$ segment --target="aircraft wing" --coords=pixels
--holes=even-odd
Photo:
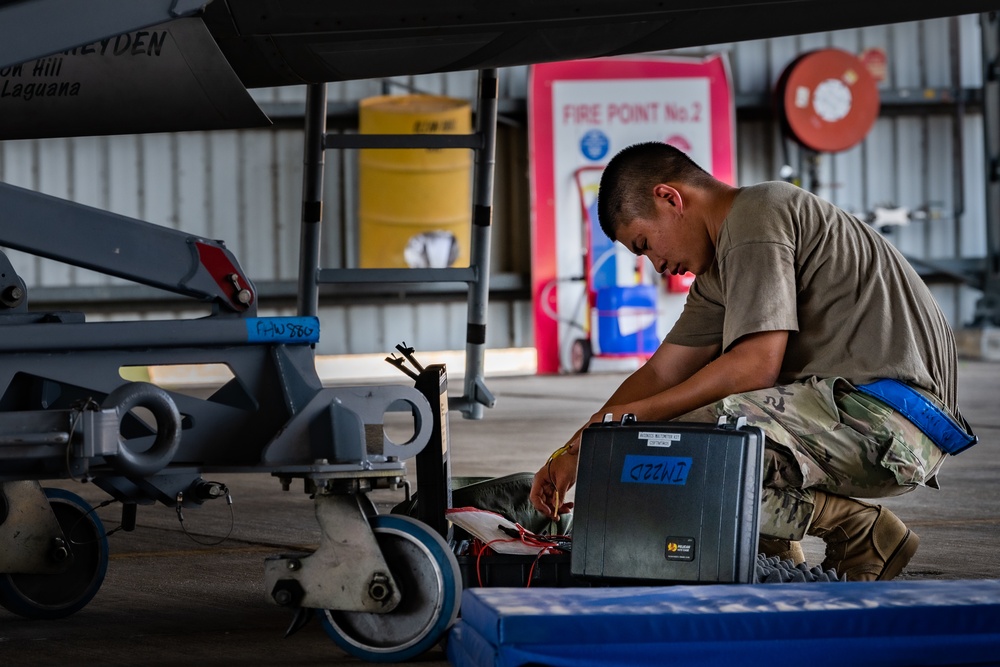
[[[907,0],[703,0],[699,2],[671,0],[443,0],[433,1],[397,0],[351,3],[316,0],[217,0],[208,6],[203,17],[224,55],[247,87],[356,79],[509,66],[552,61],[645,52],[982,12],[1000,8],[1000,0],[956,0],[946,3],[929,3]]]
[[[9,139],[253,127],[270,123],[247,92],[251,88],[522,65],[541,62],[636,53],[988,11],[1000,7],[1000,0],[953,0],[948,3],[924,3],[911,0],[709,0],[699,3],[674,0],[436,0],[384,0],[354,3],[317,0],[0,0],[0,140]]]

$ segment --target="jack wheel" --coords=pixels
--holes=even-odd
[[[392,514],[369,517],[373,532],[392,575],[400,589],[401,599],[397,607],[389,613],[347,612],[320,609],[317,613],[326,632],[341,649],[354,656],[372,662],[403,662],[423,653],[439,642],[457,617],[461,599],[461,573],[456,558],[447,544],[439,535],[424,524],[406,516]]]
[[[573,341],[570,353],[570,358],[571,370],[575,373],[584,373],[588,372],[593,354],[591,340],[580,338]]]
[[[0,574],[0,605],[14,613],[27,618],[48,620],[66,617],[80,610],[92,600],[101,586],[106,574],[109,556],[109,545],[103,524],[86,501],[75,494],[61,489],[45,488],[45,492],[68,546],[70,565],[65,572],[54,574]]]

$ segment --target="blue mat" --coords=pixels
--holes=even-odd
[[[487,588],[467,589],[463,594],[460,620],[452,629],[447,648],[449,661],[456,667],[514,667],[527,664],[574,667],[617,665],[708,665],[773,667],[777,664],[807,664],[811,667],[946,665],[1000,665],[1000,580],[924,580],[865,583],[824,583],[555,589]]]

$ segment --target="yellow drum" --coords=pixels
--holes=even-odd
[[[360,267],[404,267],[439,268],[468,265],[471,218],[471,151],[467,149],[361,149],[359,156]],[[375,96],[361,101],[359,127],[361,134],[467,134],[471,132],[471,108],[467,101],[444,97],[424,95]]]

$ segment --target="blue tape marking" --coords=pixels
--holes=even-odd
[[[272,317],[268,318],[248,318],[246,322],[248,337],[248,341],[252,343],[292,343],[305,344],[314,343],[319,340],[319,322],[317,317]]]
[[[685,485],[693,462],[692,457],[627,455],[622,469],[621,482],[632,483],[675,485]]]
[[[884,378],[868,384],[855,386],[858,390],[882,401],[904,416],[916,426],[942,450],[953,455],[960,453],[978,442],[978,437],[968,433],[947,414],[918,392],[904,383],[891,379]]]

